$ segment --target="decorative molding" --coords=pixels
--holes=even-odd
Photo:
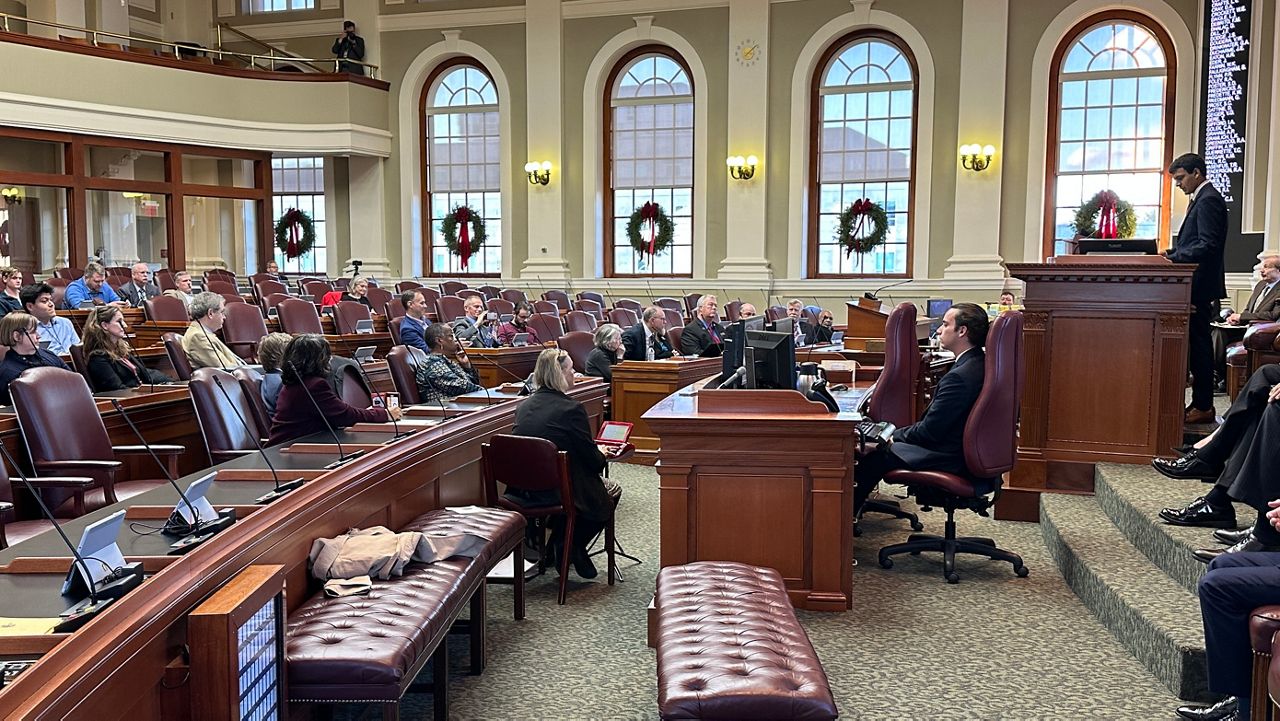
[[[320,0],[319,7],[320,10],[336,10],[341,9],[341,0]]]
[[[562,5],[562,18],[569,19],[626,15],[637,12],[665,12],[708,8],[729,7],[729,0],[567,0]]]
[[[423,30],[513,24],[522,24],[525,20],[525,10],[523,6],[515,6],[464,10],[386,14],[378,16],[378,30],[384,32],[412,30]]]
[[[333,19],[324,19],[293,21],[273,23],[247,24],[228,23],[234,27],[264,41],[272,41],[293,38],[316,37],[327,37],[335,35],[334,28],[335,23]]]
[[[164,29],[162,23],[131,15],[129,18],[129,31],[131,35],[140,36],[157,39],[163,39],[164,35]]]
[[[1024,312],[1023,317],[1024,324],[1023,326],[1025,331],[1042,331],[1046,328],[1048,317],[1048,313],[1042,312]]]
[[[128,0],[129,7],[152,13],[158,13],[157,0]]]

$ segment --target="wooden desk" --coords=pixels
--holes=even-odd
[[[762,390],[699,391],[697,395],[685,395],[692,387],[666,397],[642,416],[660,440],[661,563],[663,567],[703,560],[731,560],[774,568],[784,577],[793,606],[810,610],[845,611],[852,603],[852,526],[856,413],[832,413],[794,391]]]
[[[466,349],[467,355],[478,372],[481,385],[492,388],[505,383],[520,382],[533,372],[537,357],[546,347],[538,344],[524,347],[470,348]]]
[[[721,358],[671,359],[659,361],[625,361],[613,367],[611,412],[613,420],[634,423],[630,442],[636,446],[638,458],[651,457],[659,446],[659,440],[643,416],[653,406],[679,389],[697,381],[719,374],[722,364]]]
[[[1187,339],[1192,265],[1174,264],[1159,256],[1066,256],[1051,264],[1009,264],[1011,275],[1026,282],[1024,321],[1025,386],[1022,399],[1018,459],[996,508],[997,518],[1037,521],[1039,492],[1092,492],[1095,462],[1145,463],[1181,444],[1187,367]]]
[[[83,327],[91,310],[87,309],[82,310],[78,309],[69,310],[65,309],[59,309],[55,311],[57,315],[67,317],[81,336],[83,336]],[[146,318],[142,308],[121,307],[127,325],[131,328],[142,324]]]
[[[132,343],[135,349],[140,348],[163,345],[162,336],[167,333],[175,333],[180,337],[184,335],[190,326],[190,321],[144,321],[136,323],[130,322],[129,329],[134,335],[135,339]]]
[[[847,312],[845,335],[843,343],[845,349],[855,351],[876,351],[882,353],[888,317],[888,313],[881,311],[880,301],[870,301],[864,297],[846,302]],[[917,339],[928,339],[934,320],[929,318],[919,318],[916,322]]]

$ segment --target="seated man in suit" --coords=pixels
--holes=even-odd
[[[133,265],[131,269],[131,281],[120,288],[120,294],[133,307],[142,307],[146,299],[153,298],[160,294],[160,288],[150,281],[150,268],[146,263],[140,262]]]
[[[758,314],[754,305],[750,303],[744,302],[739,307],[739,319],[745,319],[757,316]]]
[[[19,311],[6,314],[0,321],[0,344],[10,347],[0,364],[0,405],[11,405],[9,390],[11,382],[29,368],[49,366],[70,370],[58,357],[49,351],[38,347],[39,338],[36,318],[23,312]]]
[[[666,317],[662,309],[651,304],[642,311],[641,321],[630,328],[623,334],[623,342],[625,350],[623,360],[660,360],[672,357],[674,353],[670,342],[666,334]]]
[[[982,390],[985,367],[984,347],[990,321],[984,309],[972,303],[957,303],[945,313],[939,332],[941,346],[957,355],[953,367],[939,381],[934,399],[921,420],[908,426],[896,429],[889,444],[878,448],[859,459],[854,498],[855,518],[872,491],[889,471],[899,469],[934,470],[967,475],[963,444],[964,429],[971,410]]]
[[[453,329],[457,339],[472,347],[493,348],[498,346],[498,342],[496,330],[496,319],[491,319],[485,311],[484,305],[479,296],[472,295],[464,303],[464,317],[453,324]]]
[[[77,309],[82,303],[90,302],[95,305],[112,304],[122,306],[127,305],[127,301],[121,299],[105,281],[105,268],[94,261],[86,265],[82,277],[70,283],[66,288],[64,299],[64,307],[68,309]]]
[[[478,373],[459,344],[452,329],[447,324],[439,323],[428,326],[424,338],[430,350],[426,359],[414,365],[416,383],[423,403],[442,403],[446,399],[460,395],[481,390]]]
[[[400,340],[403,345],[421,350],[425,353],[429,352],[425,339],[425,331],[431,324],[427,317],[428,309],[423,295],[418,289],[413,289],[400,294],[400,301],[405,310],[405,315],[400,325]]]
[[[194,297],[192,294],[192,280],[190,274],[186,271],[179,271],[174,274],[174,282],[177,288],[165,291],[164,295],[176,298],[183,301],[189,313]]]
[[[48,350],[57,355],[69,353],[71,346],[81,343],[80,338],[74,326],[68,318],[57,316],[52,298],[53,288],[46,283],[41,282],[23,287],[20,292],[20,299],[26,312],[36,318],[40,339],[49,342]]]
[[[786,309],[787,313],[787,318],[791,320],[793,324],[793,334],[796,347],[808,345],[808,337],[813,328],[803,317],[804,306],[803,302],[798,299],[793,299],[788,301]]]
[[[247,364],[241,358],[233,353],[216,334],[225,321],[225,300],[219,293],[203,292],[195,296],[190,309],[192,321],[182,339],[182,344],[193,370],[206,367],[229,369]]]
[[[723,350],[723,330],[718,323],[718,305],[716,295],[703,295],[698,300],[695,310],[695,316],[684,328],[680,342],[680,351],[682,355],[697,356],[708,354],[718,355]]]
[[[1262,259],[1259,269],[1259,280],[1243,310],[1229,314],[1225,319],[1225,323],[1239,328],[1229,329],[1215,325],[1212,329],[1216,376],[1221,382],[1225,382],[1226,374],[1226,351],[1228,346],[1242,339],[1249,323],[1264,321],[1268,322],[1280,319],[1280,256],[1267,256]]]
[[[834,316],[829,310],[821,309],[817,317],[817,324],[813,325],[806,322],[801,323],[805,334],[805,345],[823,345],[832,343],[834,331]]]

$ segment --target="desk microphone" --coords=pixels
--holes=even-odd
[[[364,454],[363,450],[354,451],[350,454],[346,454],[341,444],[338,434],[327,418],[310,391],[306,386],[304,378],[298,371],[292,361],[285,360],[285,363],[289,366],[302,389],[310,401],[335,442],[338,450],[339,460],[329,465],[334,467]]]
[[[139,585],[143,579],[143,567],[141,562],[128,563],[118,568],[112,569],[108,577],[98,582],[94,582],[88,563],[65,533],[61,525],[29,478],[4,446],[0,444],[0,453],[17,474],[28,491],[35,499],[45,517],[51,522],[61,540],[73,556],[72,568],[68,572],[69,580],[75,579],[75,567],[79,566],[84,574],[83,580],[88,596],[61,613],[62,622],[54,628],[54,632],[68,632],[76,630],[111,603]],[[79,584],[72,583],[72,589],[77,588]],[[94,559],[106,566],[101,560]]]
[[[270,470],[275,488],[271,491],[255,499],[256,504],[266,504],[302,486],[304,482],[304,478],[297,478],[284,484],[280,483],[278,474],[261,444],[257,433],[249,427],[243,416],[239,412],[221,381],[217,376],[213,376],[212,380],[227,401],[237,419],[245,430],[250,436],[261,458]]]
[[[214,354],[219,360],[222,360],[222,355],[220,351],[213,342],[212,338],[203,325],[199,320],[194,321],[202,331]],[[226,371],[228,367],[220,364],[219,369]]]
[[[906,284],[914,280],[910,278],[884,285],[873,292],[864,293],[864,298],[871,300],[879,300],[878,294],[884,290]]]

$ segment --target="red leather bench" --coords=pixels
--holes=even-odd
[[[331,598],[318,593],[289,615],[286,651],[290,703],[380,703],[384,721],[398,720],[400,698],[411,690],[421,690],[412,683],[429,660],[434,664],[431,688],[436,719],[447,718],[447,636],[451,631],[468,633],[471,640],[471,673],[480,674],[484,665],[485,574],[511,552],[515,553],[515,568],[523,568],[524,517],[498,508],[463,514],[442,508],[414,519],[401,531],[470,531],[491,540],[475,558],[457,557],[429,564],[410,563],[402,576],[376,582],[369,595]],[[523,618],[523,576],[516,573],[516,619]],[[464,623],[457,619],[468,604],[471,612]]]
[[[788,599],[783,580],[776,570],[733,562],[698,562],[660,570],[655,601],[659,711],[662,719],[834,719],[839,715],[823,668]]]

